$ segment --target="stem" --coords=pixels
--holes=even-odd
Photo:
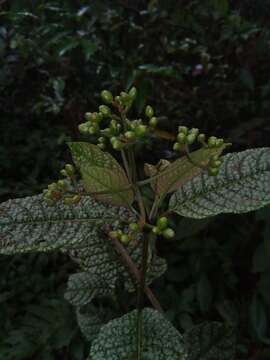
[[[123,246],[117,239],[110,237],[114,245],[124,264],[128,269],[130,273],[133,277],[137,284],[138,282],[139,284],[141,276],[140,272],[127,252]],[[144,292],[152,305],[155,309],[161,313],[163,313],[163,310],[159,302],[151,290],[148,286],[144,286]]]

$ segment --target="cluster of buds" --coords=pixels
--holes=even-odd
[[[222,163],[222,159],[219,155],[215,155],[210,158],[210,159],[207,170],[208,171],[208,175],[213,176],[214,176],[218,175],[220,167]]]
[[[72,182],[74,181],[75,177],[75,170],[72,164],[66,164],[64,168],[60,171],[61,175],[65,177],[67,179],[61,179],[48,185],[47,189],[44,190],[43,193],[45,199],[49,205],[51,205],[55,204],[58,200],[63,200],[65,204],[69,205],[76,204],[80,201],[81,197],[77,194],[71,196],[67,195],[67,193],[69,189]]]
[[[173,229],[168,226],[169,225],[168,220],[166,217],[162,217],[158,219],[156,224],[157,225],[152,228],[152,232],[156,235],[161,235],[167,239],[172,239],[175,235],[175,233]]]
[[[110,237],[116,239],[122,243],[123,245],[127,246],[134,237],[135,234],[138,233],[138,232],[140,228],[138,224],[136,223],[130,223],[127,231],[119,230],[111,231],[109,234]]]
[[[179,126],[178,129],[177,142],[174,143],[173,147],[174,151],[182,151],[184,150],[186,145],[191,145],[197,142],[198,143],[202,145],[206,148],[217,148],[221,147],[224,143],[224,139],[219,139],[213,136],[209,137],[207,141],[206,138],[205,134],[201,133],[200,133],[198,128],[193,128],[189,129],[185,126]]]
[[[135,87],[133,87],[127,92],[121,92],[120,95],[113,97],[112,93],[107,90],[103,90],[101,93],[102,100],[105,104],[99,106],[98,112],[88,113],[85,116],[86,122],[79,125],[79,131],[84,134],[93,135],[97,135],[97,145],[103,150],[106,148],[107,144],[111,144],[112,148],[119,151],[124,147],[133,143],[143,138],[147,135],[157,126],[158,120],[154,115],[154,109],[148,104],[145,109],[146,122],[141,119],[130,120],[126,117],[126,113],[132,105],[136,97],[137,91]],[[109,106],[111,106],[118,113],[114,113]]]

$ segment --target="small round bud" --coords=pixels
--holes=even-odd
[[[152,229],[152,232],[156,235],[160,235],[161,234],[161,230],[157,227],[155,225]]]
[[[67,187],[67,183],[63,180],[58,180],[57,185],[58,189],[61,190],[65,190]]]
[[[118,138],[114,136],[110,138],[110,141],[112,145],[115,141],[118,141]]]
[[[196,139],[196,135],[191,133],[192,134],[188,134],[186,138],[186,140],[187,144],[188,144],[190,145],[194,143]]]
[[[122,91],[120,94],[121,101],[125,103],[129,101],[130,101],[130,97],[128,93]]]
[[[147,132],[147,126],[145,125],[138,125],[135,129],[135,134],[139,137],[140,137],[144,136]]]
[[[191,128],[190,130],[190,134],[193,134],[197,137],[199,133],[199,129],[197,128]]]
[[[136,138],[136,135],[134,131],[126,131],[128,132],[124,132],[126,133],[124,134],[127,139],[132,140]]]
[[[128,245],[128,244],[130,241],[130,239],[128,235],[127,234],[123,234],[122,236],[121,234],[120,240],[122,244],[127,245]]]
[[[217,139],[216,144],[217,147],[221,147],[224,143],[224,140],[222,139]]]
[[[154,114],[154,111],[152,107],[153,106],[147,105],[145,109],[145,113],[146,117],[148,117],[150,119],[152,118]]]
[[[175,151],[181,151],[181,146],[177,141],[175,144],[174,142],[173,149]]]
[[[208,141],[208,145],[211,149],[212,148],[216,147],[217,138],[213,136],[211,136],[212,137],[209,137]]]
[[[58,189],[57,184],[54,182],[48,185],[48,189],[50,192],[55,191],[59,190]]]
[[[111,114],[111,110],[108,106],[104,105],[100,105],[99,108],[100,113],[105,117],[109,117]]]
[[[98,140],[99,143],[105,143],[106,142],[106,138],[104,137],[99,137]]]
[[[185,126],[179,126],[178,128],[178,132],[181,133],[185,134],[186,136],[188,132],[188,128]]]
[[[156,127],[158,122],[158,121],[156,117],[152,117],[149,122],[149,125],[152,127]]]
[[[135,232],[139,230],[139,225],[136,223],[130,223],[129,225],[129,229],[133,232]]]
[[[161,230],[163,230],[167,228],[168,224],[168,219],[166,217],[162,217],[158,219],[157,223],[157,227]]]
[[[118,234],[117,231],[110,231],[109,234],[110,237],[114,239],[117,239],[118,238]]]
[[[90,126],[88,131],[90,135],[94,135],[96,132],[96,128],[94,126]]]
[[[201,143],[205,142],[206,137],[205,134],[201,133],[202,134],[199,134],[197,139],[199,143]]]
[[[117,140],[115,140],[112,144],[113,149],[119,151],[123,148],[123,145],[121,141]]]
[[[87,112],[86,114],[85,112],[85,118],[87,121],[91,121],[92,119],[92,113],[91,112]]]
[[[83,134],[87,134],[89,129],[88,125],[87,123],[83,123],[79,125],[78,128],[79,132]]]
[[[175,233],[173,229],[169,228],[165,229],[162,233],[163,237],[165,237],[167,239],[171,239],[175,237]]]
[[[73,165],[71,164],[66,164],[65,167],[65,169],[67,173],[69,176],[74,175],[75,171],[75,169]]]
[[[208,175],[210,176],[214,176],[218,175],[219,171],[219,168],[214,167],[210,167],[208,170]]]
[[[60,172],[61,175],[65,177],[68,177],[68,174],[65,169],[62,169]]]
[[[185,144],[186,142],[187,137],[186,136],[183,132],[180,132],[177,137],[177,139],[180,145],[181,144]]]
[[[104,102],[108,104],[111,104],[113,100],[113,96],[110,91],[106,90],[103,90],[101,93],[101,97]]]
[[[137,93],[137,89],[134,87],[132,87],[129,91],[129,93],[128,93],[131,99],[134,100],[136,97]]]
[[[212,162],[211,163],[214,168],[219,168],[221,166],[222,162],[220,160],[217,160]]]

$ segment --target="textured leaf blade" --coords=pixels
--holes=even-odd
[[[216,322],[207,322],[194,327],[184,334],[185,345],[188,355],[187,360],[233,360],[235,355],[236,339],[235,333],[235,329],[231,326]]]
[[[106,194],[94,195],[98,200],[120,206],[129,206],[133,203],[134,199],[133,191],[131,189],[125,172],[115,159],[108,153],[102,151],[95,145],[82,142],[73,142],[69,144],[74,162],[81,172],[84,186],[87,192],[93,193],[94,192],[106,192]]]
[[[83,197],[79,204],[71,206],[66,205],[61,201],[54,206],[49,206],[42,195],[35,196],[18,199],[8,200],[0,205],[0,254],[8,254],[33,251],[50,251],[56,249],[76,249],[90,244],[94,239],[100,238],[100,232],[104,224],[117,224],[121,221],[125,222],[129,220],[131,214],[126,209],[105,205],[99,203],[89,196]]]
[[[119,318],[111,321],[102,327],[98,336],[93,342],[88,360],[105,360],[112,359],[117,360],[130,359],[134,359],[137,349],[137,332],[136,328],[137,320],[137,311],[135,310]],[[182,337],[179,333],[169,322],[166,318],[156,311],[151,309],[143,309],[143,337],[142,360],[149,360],[153,359],[158,360],[186,360],[186,353],[184,349]]]
[[[83,306],[91,302],[92,299],[96,296],[105,296],[111,294],[113,291],[113,287],[106,283],[104,284],[99,277],[93,276],[89,273],[85,272],[80,272],[82,273],[77,273],[70,276],[68,282],[67,289],[65,293],[65,299],[69,301],[72,305],[77,306]]]
[[[192,162],[186,157],[182,157],[173,162],[164,169],[160,174],[156,182],[155,186],[155,190],[160,196],[165,195],[176,190],[192,179],[196,176],[203,172],[202,168],[191,163],[207,165],[208,162],[211,156],[221,154],[224,149],[227,146],[225,145],[217,149],[206,148],[202,148],[189,154]]]
[[[242,213],[258,209],[270,203],[270,148],[260,148],[258,149],[252,149],[237,153],[226,154],[219,175],[215,177],[210,177],[205,172],[195,177],[179,188],[177,192],[172,195],[169,205],[169,209],[183,216],[193,218],[203,218],[223,213]]]

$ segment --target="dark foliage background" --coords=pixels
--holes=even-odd
[[[135,84],[140,92],[135,106],[140,113],[147,100],[164,118],[162,125],[169,130],[180,124],[198,127],[206,133],[224,137],[233,142],[233,150],[270,145],[270,22],[270,1],[186,0],[74,1],[53,1],[16,0],[0,2],[0,135],[0,200],[37,193],[58,176],[59,168],[70,158],[65,144],[68,139],[78,137],[77,127],[86,111],[93,110],[99,102],[99,93],[104,88],[116,92]],[[156,283],[155,290],[173,323],[182,331],[197,323],[207,320],[229,321],[236,324],[238,331],[237,360],[266,360],[270,358],[270,210],[266,208],[253,214],[234,216],[221,216],[205,221],[175,220],[178,240],[159,244],[160,252],[169,261],[169,270],[165,277]],[[30,255],[0,258],[0,360],[53,359],[83,360],[87,346],[77,328],[72,310],[62,297],[68,274],[76,269],[75,265],[62,255]],[[151,163],[168,155],[159,143],[156,148],[140,156]]]

